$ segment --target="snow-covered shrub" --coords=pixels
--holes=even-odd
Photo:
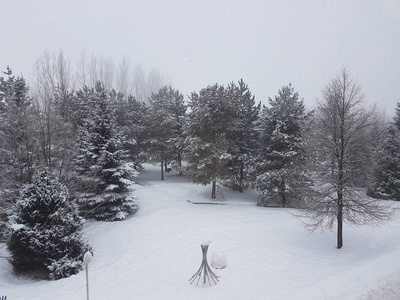
[[[79,272],[83,266],[81,259],[82,254],[89,248],[83,239],[81,232],[84,220],[79,216],[77,206],[69,201],[67,188],[56,180],[51,178],[47,172],[43,171],[35,177],[32,184],[27,185],[23,188],[17,201],[15,209],[10,213],[8,226],[7,245],[11,255],[10,261],[16,274],[27,274],[46,279],[57,279],[70,276]]]
[[[211,257],[211,266],[215,269],[223,269],[227,267],[227,261],[226,256],[225,254],[213,253]]]

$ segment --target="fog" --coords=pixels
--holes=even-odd
[[[180,90],[185,96],[216,82],[224,84],[243,78],[258,101],[267,102],[268,97],[274,97],[282,86],[291,83],[310,109],[315,103],[315,99],[321,97],[321,90],[342,67],[348,67],[350,74],[360,82],[368,103],[376,103],[389,115],[393,115],[396,104],[400,99],[400,1],[393,0],[320,1],[316,0],[294,1],[230,1],[226,0],[202,1],[107,1],[103,0],[69,1],[22,1],[2,0],[1,4],[2,20],[2,44],[0,52],[0,69],[5,70],[8,64],[17,75],[22,74],[29,79],[34,75],[33,63],[45,50],[56,53],[61,49],[74,65],[82,52],[113,60],[117,65],[125,56],[132,65],[139,63],[147,70],[154,68],[167,75],[173,87]]]

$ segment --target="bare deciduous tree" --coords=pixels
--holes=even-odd
[[[313,135],[313,141],[316,163],[314,162],[314,175],[315,193],[308,202],[307,206],[301,216],[306,217],[305,223],[312,230],[321,227],[332,227],[337,223],[337,249],[343,248],[343,223],[346,222],[357,225],[372,223],[377,223],[388,220],[391,214],[390,209],[379,201],[366,196],[364,191],[357,182],[357,177],[366,161],[362,150],[369,145],[368,131],[373,129],[377,121],[377,115],[374,107],[365,110],[364,96],[359,83],[354,79],[350,77],[348,70],[344,67],[323,90],[323,98],[318,103],[315,115],[315,125]]]
[[[33,97],[35,101],[36,116],[37,126],[41,148],[41,156],[47,166],[51,165],[53,157],[52,151],[54,150],[54,145],[58,143],[60,127],[61,124],[58,116],[55,112],[55,96],[59,90],[68,91],[73,87],[73,79],[70,61],[64,55],[62,50],[57,55],[45,51],[36,61],[34,65],[33,88]],[[66,110],[70,109],[70,103],[67,103],[68,98],[64,98],[61,107]],[[58,112],[62,115],[66,112]]]
[[[117,83],[116,87],[118,92],[120,92],[126,97],[131,93],[130,84],[129,68],[129,60],[127,57],[123,57],[118,67],[117,79]]]
[[[77,61],[77,72],[76,76],[78,85],[79,87],[83,87],[87,85],[87,69],[88,59],[86,53],[86,51],[83,51],[80,55]]]
[[[134,69],[132,75],[132,81],[131,94],[138,100],[144,103],[148,103],[152,95],[156,93],[161,87],[166,85],[170,85],[170,81],[164,74],[160,73],[158,69],[153,68],[150,72],[146,73],[141,64],[137,64]]]
[[[109,90],[112,90],[114,87],[114,63],[113,59],[109,58],[98,57],[92,54],[89,61],[87,54],[84,50],[79,57],[76,64],[76,79],[79,87],[87,86],[92,87],[99,81]]]

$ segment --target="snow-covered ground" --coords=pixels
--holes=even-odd
[[[256,207],[257,193],[251,190],[244,193],[226,192],[225,198],[216,201],[227,205],[194,204],[186,200],[198,203],[208,201],[212,188],[192,184],[185,178],[181,178],[174,174],[167,174],[164,182],[159,181],[159,168],[148,165],[139,178],[134,194],[139,198],[140,208],[137,214],[124,221],[111,223],[87,222],[84,233],[95,251],[89,270],[90,284],[90,299],[210,299],[319,299],[400,299],[400,214],[395,214],[393,221],[380,227],[344,227],[344,248],[338,251],[335,247],[335,232],[319,232],[310,234],[292,214],[289,209],[267,208]],[[30,299],[86,299],[85,272],[57,281],[35,281],[17,278],[12,275],[11,267],[5,259],[0,259],[0,296],[7,296],[7,300]],[[202,254],[200,246],[203,240],[211,240],[208,253],[209,261],[214,252],[226,256],[227,268],[213,270],[220,277],[218,284],[210,288],[199,288],[189,284],[189,280],[201,264]]]

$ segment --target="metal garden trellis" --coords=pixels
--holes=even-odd
[[[208,283],[211,288],[212,283],[216,285],[219,281],[218,278],[219,278],[211,269],[208,264],[207,259],[207,255],[209,244],[209,242],[205,242],[201,244],[201,247],[203,255],[203,256],[201,265],[198,271],[189,279],[191,285],[192,284],[196,281],[197,278],[196,287],[202,278],[202,283],[204,287],[208,281]]]

